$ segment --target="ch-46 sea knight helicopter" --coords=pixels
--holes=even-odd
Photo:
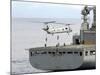
[[[73,31],[72,30],[70,27],[71,24],[61,23],[56,23],[56,21],[51,21],[49,22],[44,22],[45,26],[46,25],[43,29],[45,31],[49,34],[50,34],[54,35],[52,34],[63,33],[68,33],[68,34]],[[52,25],[50,24],[54,25],[58,24],[63,26],[59,27],[49,26]]]
[[[42,29],[43,30],[46,32],[48,33],[46,34],[52,34],[52,35],[60,33],[68,33],[68,35],[71,31],[72,33],[72,30],[70,26],[70,25],[74,25],[73,24],[67,23],[59,23],[55,21],[41,22],[37,21],[33,23],[43,23],[44,25]],[[59,25],[60,25],[60,26],[59,27]]]
[[[49,34],[53,36],[55,34],[57,34],[57,40],[59,40],[60,36],[59,38],[59,34],[66,33],[69,35],[70,32],[72,32],[72,30],[70,26],[71,25],[73,24],[65,23],[59,23],[55,21],[41,22],[37,21],[33,23],[43,23],[44,25],[42,29],[43,30],[46,32],[46,36],[45,40],[46,44],[45,42],[45,47],[47,47],[47,43],[48,39],[47,34],[49,35]],[[55,46],[59,46],[59,41],[58,44]],[[65,43],[64,44],[65,46]]]

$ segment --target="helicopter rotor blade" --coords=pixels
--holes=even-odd
[[[55,22],[54,24],[61,24],[67,26],[72,25],[74,24],[66,23],[68,24],[64,23],[59,23]]]
[[[32,21],[30,22],[37,23],[42,23],[46,25],[50,23],[55,23],[57,21],[52,21],[46,22],[36,21]]]

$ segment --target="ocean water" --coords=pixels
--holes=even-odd
[[[43,47],[45,43],[45,38],[48,37],[48,40],[47,45],[50,46],[54,46],[59,42],[61,46],[63,43],[70,44],[72,43],[72,36],[75,34],[79,34],[80,30],[81,23],[81,19],[74,19],[68,18],[70,19],[64,18],[57,19],[55,18],[56,19],[48,18],[12,18],[12,40],[11,55],[11,74],[24,74],[33,73],[42,72],[46,72],[46,71],[35,69],[37,68],[32,67],[29,61],[29,54],[28,50],[29,48],[38,47]],[[43,23],[38,23],[41,22],[47,22],[49,21],[55,21],[59,23],[69,23],[73,25],[70,26],[73,31],[69,35],[66,33],[52,35],[47,35],[47,33],[41,29],[45,26]],[[57,36],[57,35],[61,36],[60,37],[58,42],[56,38]]]

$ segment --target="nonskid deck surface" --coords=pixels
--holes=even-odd
[[[81,50],[92,50],[90,49],[95,50],[96,46],[97,45],[67,45],[65,46],[61,46],[57,47],[55,46],[43,47],[30,48],[29,50],[58,50],[56,49],[61,50],[59,49],[63,50],[61,49],[67,50],[71,49],[74,50],[78,50],[76,49]]]

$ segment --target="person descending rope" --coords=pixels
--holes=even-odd
[[[45,47],[47,47],[47,38],[46,36],[45,40],[46,44],[45,42]]]
[[[63,45],[64,46],[66,46],[65,42]]]

